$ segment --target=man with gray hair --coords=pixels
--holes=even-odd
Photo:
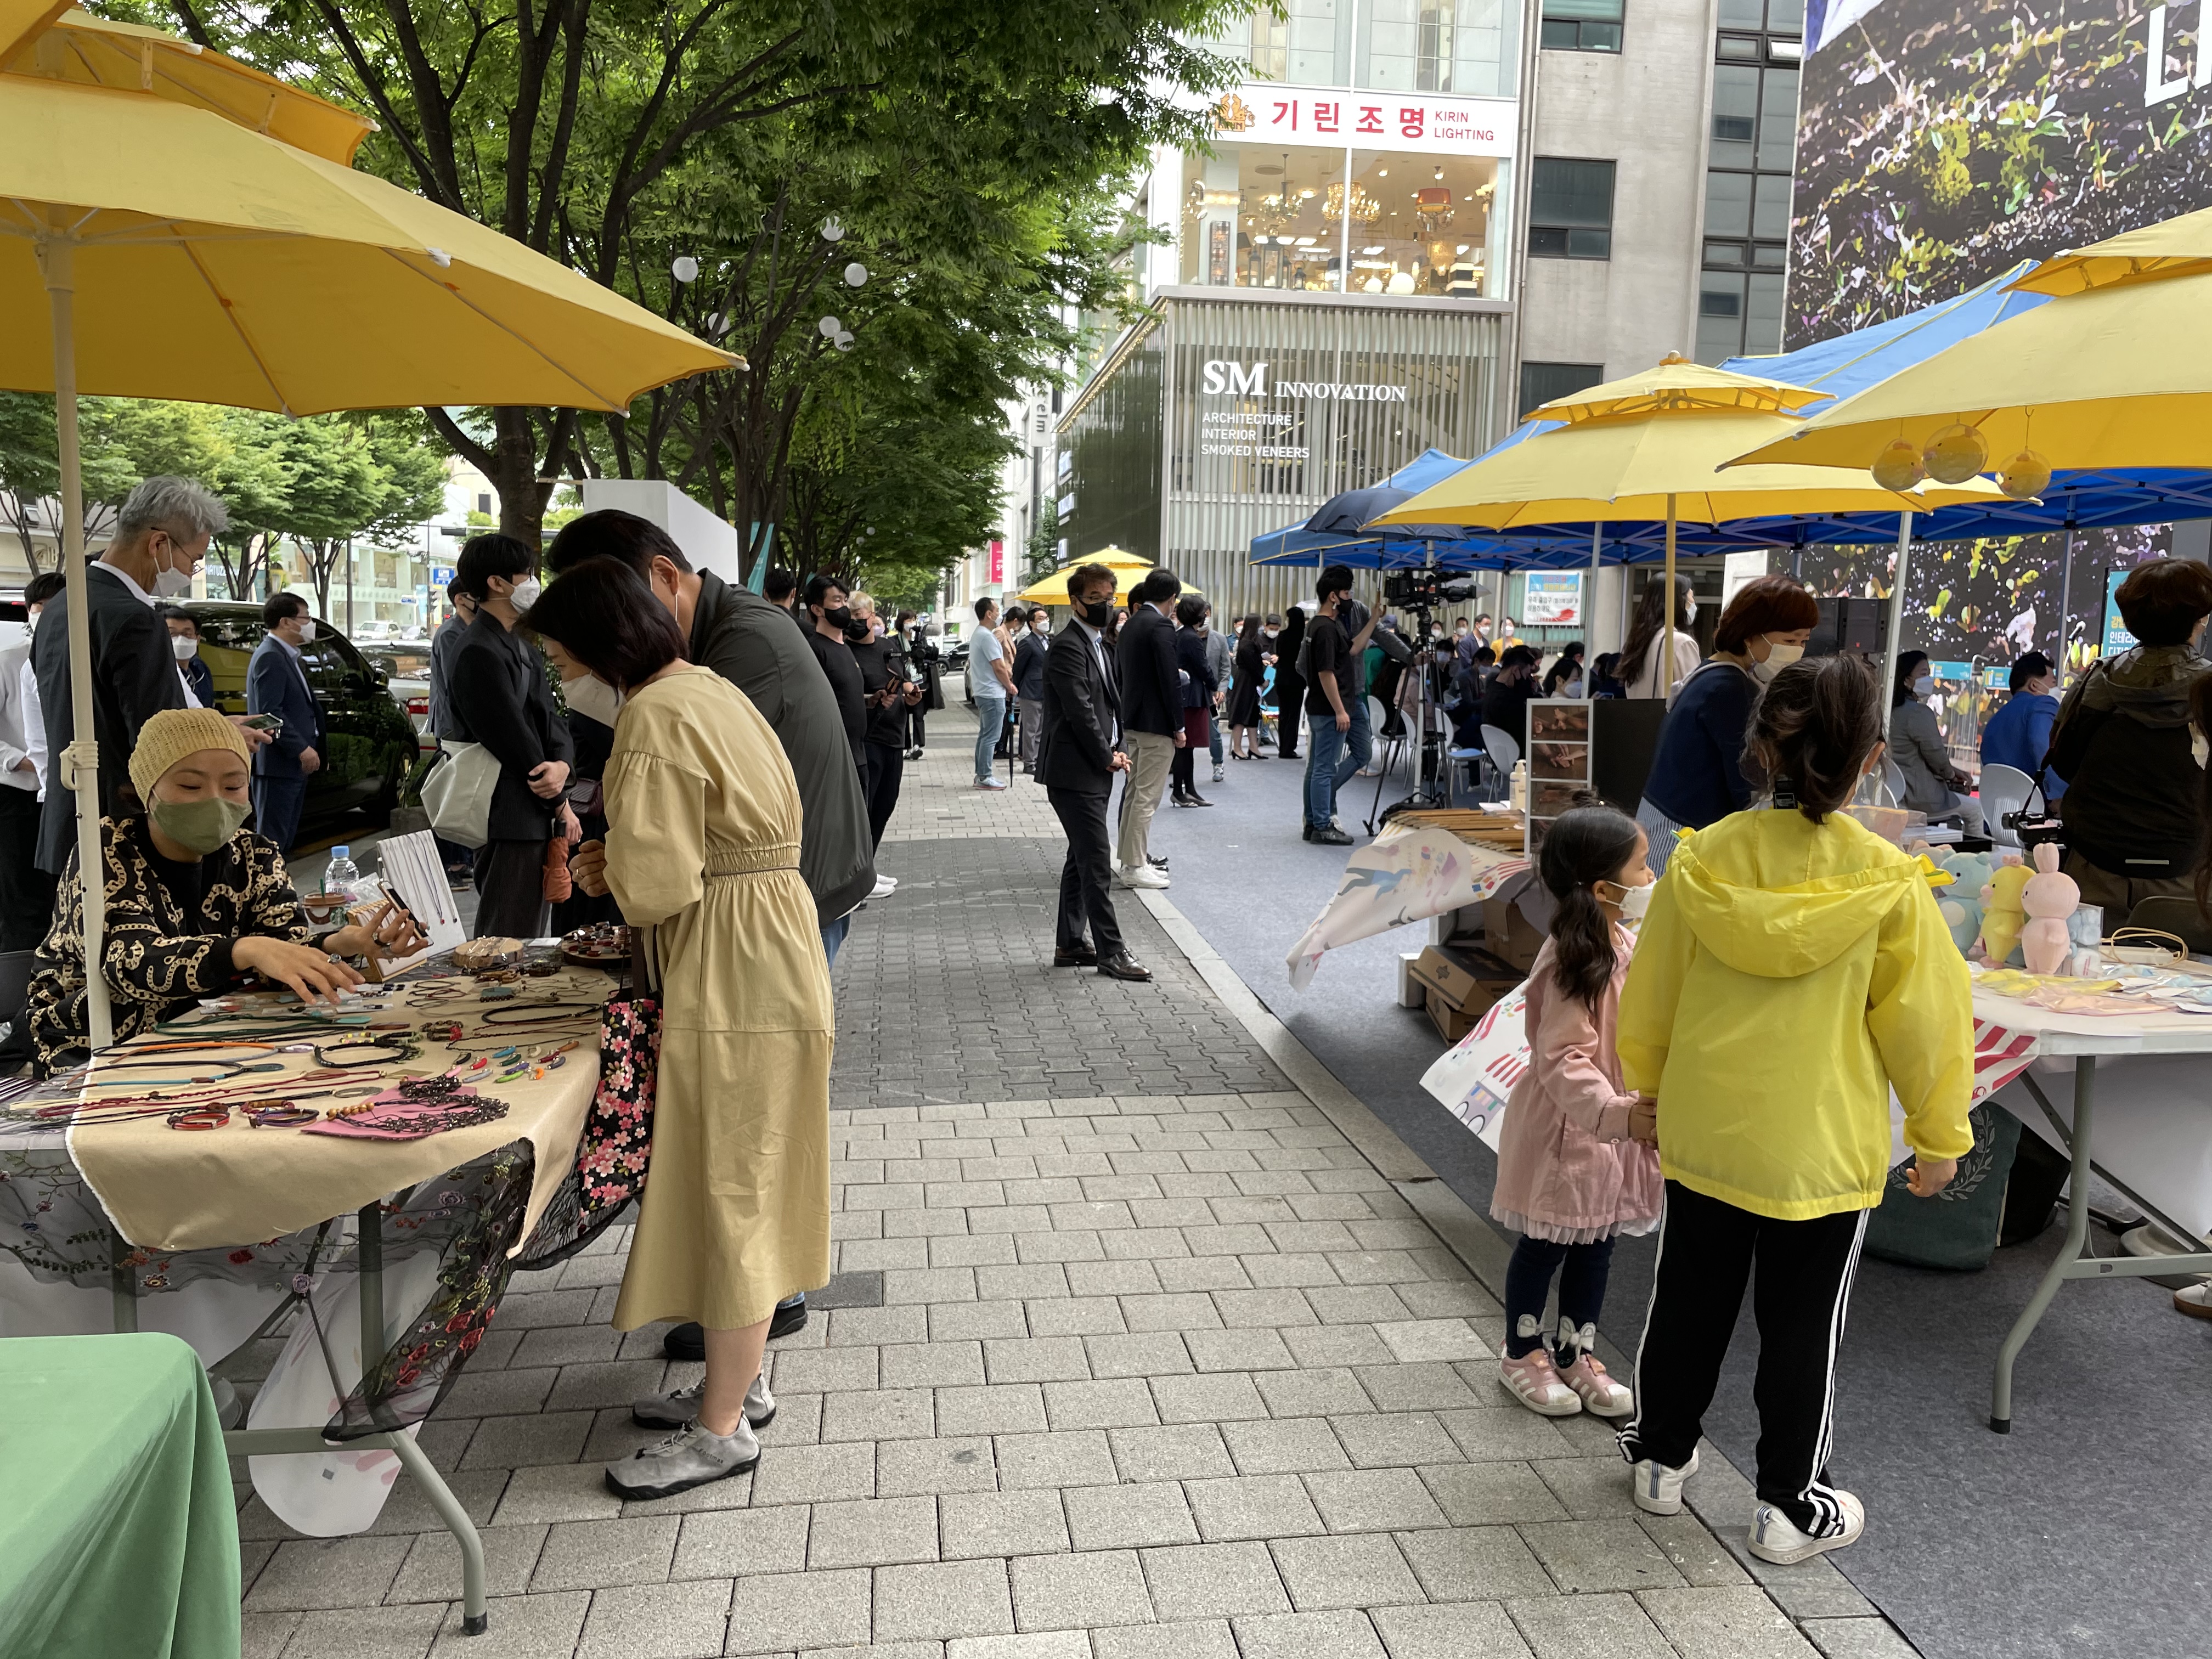
[[[229,526],[223,502],[202,485],[181,477],[154,477],[135,487],[118,513],[112,540],[86,573],[100,810],[104,817],[137,803],[126,769],[141,727],[155,713],[185,705],[186,696],[158,604],[184,597],[214,534]],[[33,639],[32,659],[50,756],[58,758],[75,736],[68,646],[68,598],[65,592],[47,603]],[[76,842],[75,797],[67,788],[49,787],[42,810],[37,857],[39,868],[59,875]],[[267,740],[262,732],[241,728],[250,747]]]

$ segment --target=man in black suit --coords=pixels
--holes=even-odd
[[[1169,877],[1150,862],[1148,837],[1151,823],[1165,788],[1172,757],[1185,743],[1181,681],[1170,613],[1182,588],[1172,571],[1156,568],[1138,585],[1115,650],[1115,666],[1121,690],[1121,717],[1130,760],[1130,773],[1120,827],[1117,878],[1124,887],[1169,887]]]
[[[325,738],[322,712],[307,678],[302,649],[314,641],[316,626],[302,596],[281,591],[264,601],[262,617],[267,632],[249,661],[246,690],[250,716],[275,715],[282,723],[272,739],[253,757],[252,796],[258,832],[288,854],[297,835],[309,775],[320,769]]]
[[[1036,772],[1068,840],[1056,927],[1055,967],[1090,966],[1108,977],[1140,981],[1151,979],[1149,971],[1132,958],[1121,939],[1111,896],[1107,806],[1115,772],[1127,771],[1131,763],[1116,741],[1116,710],[1120,697],[1113,658],[1105,649],[1102,631],[1111,617],[1117,577],[1104,565],[1085,563],[1071,574],[1068,590],[1077,620],[1053,641],[1047,658],[1042,701],[1042,732]]]
[[[185,596],[213,535],[228,527],[228,510],[215,495],[187,478],[156,476],[138,483],[119,509],[110,545],[85,571],[94,698],[94,734],[99,750],[98,799],[101,816],[114,816],[140,805],[126,770],[142,726],[155,712],[186,705],[168,628],[154,607],[159,601]],[[77,841],[76,796],[61,784],[60,759],[75,736],[68,638],[69,599],[65,592],[46,603],[30,653],[46,732],[50,770],[35,862],[47,873],[59,875]],[[249,729],[242,732],[250,749],[265,742],[264,733]]]

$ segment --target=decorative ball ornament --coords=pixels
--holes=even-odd
[[[2006,463],[1999,473],[1998,480],[2000,489],[2009,498],[2024,501],[2039,498],[2050,486],[2052,470],[2047,459],[2037,452],[2024,449]]]
[[[696,258],[688,255],[677,258],[672,263],[671,269],[675,280],[680,283],[690,284],[697,279],[700,270],[699,262]]]
[[[1954,423],[1934,433],[1922,453],[1927,476],[1946,484],[1960,484],[1979,473],[1988,462],[1987,442],[1978,429],[1962,423]]]
[[[834,338],[833,343],[835,349],[841,353],[848,352],[853,349],[855,342],[855,336],[849,331],[841,331]]]
[[[840,319],[833,315],[825,315],[817,320],[817,331],[825,338],[833,340],[842,331],[843,326]]]
[[[841,241],[847,232],[838,218],[832,216],[824,221],[821,228],[821,235],[824,240],[833,243]]]
[[[1869,470],[1874,481],[1883,489],[1901,492],[1911,489],[1927,476],[1921,453],[1908,441],[1900,438],[1884,448]]]
[[[843,280],[848,286],[855,289],[862,287],[867,281],[869,273],[863,264],[856,261],[847,264],[843,271]]]

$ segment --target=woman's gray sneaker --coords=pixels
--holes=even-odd
[[[694,1422],[681,1428],[662,1440],[606,1466],[605,1478],[609,1489],[626,1499],[662,1498],[751,1469],[759,1459],[760,1445],[750,1423],[741,1419],[730,1436],[716,1436]]]
[[[632,1420],[641,1427],[678,1429],[696,1421],[705,1384],[702,1381],[664,1395],[644,1397],[632,1402]],[[774,1419],[778,1407],[763,1374],[757,1376],[744,1401],[744,1413],[753,1429],[765,1428]]]

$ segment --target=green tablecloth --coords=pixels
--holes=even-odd
[[[169,1335],[137,1334],[0,1340],[0,1659],[236,1659],[240,1650],[240,1563],[234,1496],[219,1424],[204,1372],[190,1346]]]

